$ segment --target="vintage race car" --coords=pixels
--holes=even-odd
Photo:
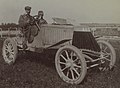
[[[55,59],[55,66],[57,71],[59,75],[65,82],[73,84],[78,84],[82,82],[86,75],[88,69],[95,67],[97,67],[102,71],[106,70],[110,70],[114,67],[116,60],[116,54],[114,49],[111,44],[106,41],[100,40],[101,39],[98,40],[94,37],[90,31],[91,30],[85,30],[80,26],[69,25],[61,24],[46,24],[44,25],[36,25],[39,27],[32,27],[34,28],[38,28],[40,29],[37,34],[34,38],[34,40],[32,43],[28,43],[28,48],[26,49],[33,52],[37,52],[41,53],[45,51],[43,50],[52,50],[52,49],[56,50]],[[22,50],[22,47],[23,37],[18,36],[12,38],[8,37],[4,42],[2,52],[4,60],[7,64],[13,64],[17,58],[17,56],[20,50]]]

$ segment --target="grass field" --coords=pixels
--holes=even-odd
[[[111,41],[111,43],[114,47],[116,51],[117,57],[117,61],[115,67],[113,71],[103,72],[99,72],[95,69],[88,70],[87,74],[84,80],[81,84],[77,85],[74,85],[68,84],[61,80],[56,71],[54,64],[54,57],[52,58],[45,58],[44,55],[39,54],[35,53],[28,52],[27,55],[24,55],[20,53],[17,59],[15,64],[10,66],[4,63],[4,61],[1,55],[2,41],[0,41],[0,88],[120,88],[120,42],[118,41]]]

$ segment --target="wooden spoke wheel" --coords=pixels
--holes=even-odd
[[[10,38],[8,38],[4,41],[2,51],[3,58],[7,64],[13,64],[15,61],[17,56],[18,50],[17,51],[17,46],[14,40]]]
[[[103,71],[106,70],[110,70],[114,67],[116,60],[116,54],[114,49],[111,44],[105,41],[101,40],[100,40],[98,41],[97,41],[100,47],[101,51],[100,50],[100,55],[101,61],[100,59],[101,64],[99,68],[99,69]]]
[[[56,69],[59,75],[65,82],[73,84],[79,84],[84,78],[86,74],[87,70],[87,68],[84,56],[83,55],[80,51],[80,50],[75,47],[71,45],[67,45],[63,47],[58,50],[55,57],[55,63]]]

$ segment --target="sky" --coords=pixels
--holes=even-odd
[[[53,17],[62,18],[68,19],[77,23],[120,23],[120,0],[0,0],[0,23],[18,23],[18,20],[20,15],[25,13],[24,8],[26,6],[31,6],[32,8],[31,16],[32,15],[36,15],[39,10],[43,10],[45,14],[44,18],[50,23],[52,22],[52,19]]]

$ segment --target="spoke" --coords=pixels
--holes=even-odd
[[[80,76],[80,75],[76,69],[74,67],[73,69],[78,76]]]
[[[9,52],[10,52],[10,49],[6,50]]]
[[[111,60],[105,57],[104,59],[110,62]]]
[[[13,48],[12,50],[11,48],[10,52],[14,52]]]
[[[65,62],[61,62],[59,61],[60,64],[66,65],[66,63]]]
[[[68,78],[69,74],[69,71],[68,69],[66,77],[67,76]]]
[[[7,49],[10,53],[11,49],[8,45],[8,49]]]
[[[105,53],[110,53],[110,52],[103,50],[101,50]]]
[[[103,51],[106,51],[108,47],[105,47]]]
[[[112,55],[104,55],[104,57],[108,57]]]
[[[106,53],[108,54],[103,54],[105,58],[109,57],[110,56],[111,58],[111,53]]]
[[[74,64],[74,67],[81,68],[81,66]]]
[[[6,45],[5,46],[8,50],[8,45]]]
[[[68,60],[61,54],[60,56],[66,61]]]
[[[70,59],[67,51],[65,50],[66,55],[68,59]]]
[[[9,53],[13,55],[14,55],[14,52]]]
[[[100,45],[100,49],[102,50],[102,44],[98,44]]]
[[[104,51],[101,53],[105,56],[106,54],[107,56],[111,55],[111,52]]]
[[[11,46],[11,50],[14,50],[13,46],[12,48]]]
[[[110,53],[106,52],[105,52],[105,55],[109,55],[108,56],[112,54],[109,52]]]
[[[73,81],[75,79],[74,74],[72,69],[70,69]]]
[[[62,72],[68,68],[67,65],[66,67],[62,69]]]
[[[76,62],[78,60],[78,56],[77,58],[72,62]]]
[[[70,56],[71,54],[71,58],[69,59],[73,60],[72,57],[73,59],[74,52],[71,52]]]

